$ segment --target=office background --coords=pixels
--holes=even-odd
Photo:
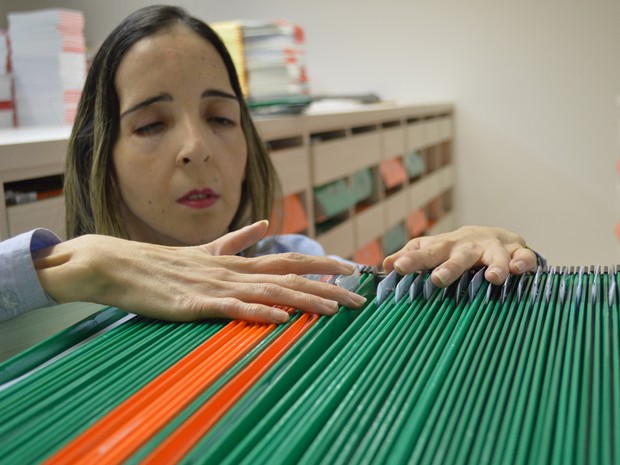
[[[373,92],[385,99],[405,103],[448,101],[455,104],[455,153],[457,172],[455,207],[457,224],[481,224],[502,226],[519,232],[554,265],[612,264],[620,262],[619,241],[614,232],[620,217],[619,174],[616,167],[620,154],[620,4],[617,0],[577,1],[474,1],[390,0],[361,2],[353,0],[299,2],[280,0],[245,1],[237,0],[218,1],[174,1],[208,22],[230,19],[284,18],[302,25],[306,33],[308,71],[312,92],[323,94],[352,94]],[[131,11],[156,1],[0,0],[0,26],[6,26],[7,12],[56,7],[80,9],[85,13],[87,43],[95,49],[114,26]]]

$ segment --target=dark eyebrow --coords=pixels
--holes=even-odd
[[[173,100],[171,95],[166,93],[160,94],[147,99],[135,105],[127,110],[121,114],[120,118],[122,118],[128,114],[134,112],[138,110],[146,107],[154,103],[162,101],[171,101]]]
[[[149,98],[135,105],[127,110],[121,114],[120,118],[122,118],[128,114],[134,112],[138,110],[146,107],[154,103],[162,101],[172,101],[173,99],[171,95],[167,93],[163,93],[150,98]],[[238,101],[239,100],[237,96],[226,92],[213,89],[208,89],[201,94],[201,98],[216,97],[225,98],[234,100]]]
[[[204,91],[201,96],[202,98],[213,97],[218,97],[231,99],[235,100],[239,100],[237,96],[223,91],[213,89],[209,89],[205,91]]]

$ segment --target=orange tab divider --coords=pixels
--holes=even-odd
[[[408,175],[401,158],[397,157],[386,160],[380,162],[380,171],[386,188],[390,189],[406,182]]]
[[[408,215],[406,222],[407,222],[407,227],[411,237],[418,237],[422,235],[429,227],[429,221],[423,209],[417,209]]]
[[[76,463],[103,465],[122,462],[153,436],[220,376],[259,343],[267,334],[275,329],[276,325],[254,324],[244,322],[234,321],[122,403],[47,460],[45,464]]]
[[[270,226],[268,230],[268,234],[272,235],[277,233],[282,234],[290,234],[304,232],[308,227],[308,220],[305,208],[298,194],[291,194],[276,202],[270,222]],[[276,228],[280,223],[279,215],[281,215],[281,228],[278,232]]]
[[[371,265],[378,265],[382,263],[384,258],[384,254],[380,240],[377,239],[370,242],[357,249],[354,253],[353,261],[360,264]]]
[[[269,346],[204,404],[186,421],[161,443],[143,460],[141,464],[167,464],[179,462],[184,456],[212,427],[253,385],[318,319],[318,315],[304,313]]]

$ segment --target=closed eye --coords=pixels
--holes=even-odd
[[[216,117],[211,117],[210,116],[209,121],[221,126],[226,127],[232,127],[236,126],[236,122],[228,118],[224,117],[214,116]]]
[[[140,136],[145,136],[154,135],[158,133],[164,129],[164,123],[160,122],[153,122],[137,128],[135,129],[135,133]]]

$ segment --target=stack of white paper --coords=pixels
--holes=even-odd
[[[6,31],[0,29],[0,128],[5,128],[14,126],[14,106],[12,88],[12,77],[10,73],[8,39]]]
[[[263,99],[282,96],[301,95],[309,95],[309,90],[305,59],[305,45],[303,29],[299,26],[283,20],[254,22],[247,21],[243,23],[243,33],[249,89],[249,95],[254,99]]]
[[[83,15],[80,11],[61,9],[47,9],[30,12],[9,13],[8,17],[17,119],[18,126],[36,126],[73,124],[86,73],[86,62]]]
[[[223,40],[232,56],[245,94],[252,100],[261,101],[309,95],[308,75],[306,71],[304,34],[301,27],[283,20],[267,20],[261,21],[238,20],[211,24]]]

